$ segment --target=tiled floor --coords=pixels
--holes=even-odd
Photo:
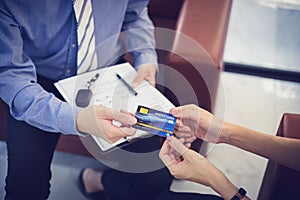
[[[262,7],[256,3],[263,0],[240,0],[234,1],[231,21],[225,53],[225,60],[230,61],[252,64],[265,64],[270,67],[276,65],[291,70],[300,71],[299,62],[300,43],[299,36],[300,32],[299,15],[299,10],[273,10],[269,7]],[[287,112],[300,113],[300,84],[238,74],[223,72],[221,76],[221,85],[218,97],[215,113],[220,117],[224,117],[225,120],[270,134],[275,134],[282,113]],[[265,168],[266,164],[266,159],[257,156],[227,145],[220,144],[213,147],[207,157],[220,168],[237,186],[242,186],[247,189],[249,195],[253,200],[257,197]],[[78,175],[81,169],[86,166],[99,167],[99,163],[93,159],[56,152],[52,167],[53,173],[52,186],[51,191],[50,200],[63,200],[67,199],[82,200],[86,199],[80,193],[76,185]],[[183,181],[173,183],[172,189],[178,191],[190,191],[206,193],[212,193],[210,189],[199,185]],[[3,199],[4,193],[4,180],[6,172],[6,150],[4,142],[0,142],[0,199]],[[288,17],[289,23],[285,20],[280,20],[280,18],[285,19]]]

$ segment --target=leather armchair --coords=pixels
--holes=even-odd
[[[293,199],[298,199],[299,197],[300,173],[300,171],[293,170],[286,167],[275,162],[276,161],[269,160],[265,173],[263,180],[262,186],[261,186],[258,199],[261,200],[272,200]],[[278,129],[277,135],[282,137],[295,138],[300,139],[300,114],[291,114],[285,113],[281,120],[280,125]]]

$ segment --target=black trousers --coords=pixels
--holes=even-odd
[[[8,119],[7,141],[8,163],[8,167],[5,190],[6,190],[6,195],[5,199],[13,200],[22,199],[31,199],[33,200],[38,199],[40,200],[48,198],[50,185],[51,174],[50,167],[55,147],[59,138],[59,134],[44,132],[23,122],[17,121],[10,116]]]
[[[102,178],[102,182],[105,189],[105,193],[109,200],[118,200],[122,199],[131,200],[152,200],[169,189],[173,179],[166,167],[161,163],[161,168],[157,169],[158,170],[142,173],[129,173],[110,169],[104,172]],[[144,154],[150,152],[156,152],[149,159],[147,163],[155,162],[156,163],[161,162],[158,154],[161,146],[161,142],[158,137],[154,136],[132,144],[123,148],[126,151]],[[134,164],[139,165],[139,163],[137,162]],[[122,160],[121,163],[122,166]]]
[[[51,174],[50,167],[54,151],[60,135],[59,133],[49,133],[29,125],[22,121],[18,121],[8,114],[7,127],[7,140],[8,166],[5,189],[6,193],[5,199],[13,200],[17,199],[24,200],[26,199],[37,200],[47,199],[50,193],[50,184]],[[54,86],[52,81],[39,77],[38,76],[38,81],[44,88],[46,90],[55,94],[59,98],[63,99]]]

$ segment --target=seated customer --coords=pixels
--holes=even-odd
[[[300,149],[300,139],[285,138],[266,134],[220,120],[207,111],[200,108],[194,105],[187,105],[170,110],[170,112],[179,119],[177,126],[177,131],[176,135],[185,138],[196,137],[209,142],[229,144],[273,160],[289,168],[300,171],[300,159],[299,155]],[[169,137],[164,143],[160,153],[160,157],[170,171],[172,175],[179,179],[184,179],[192,181],[211,187],[225,199],[250,199],[244,195],[246,191],[239,190],[242,195],[238,194],[238,188],[218,169],[206,158],[194,151],[190,150],[174,137]],[[203,199],[201,194],[194,194],[167,192],[158,199]],[[217,199],[216,195],[205,199]],[[232,198],[236,195],[241,197],[237,198]]]

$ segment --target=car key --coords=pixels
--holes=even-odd
[[[88,106],[90,102],[92,95],[92,91],[89,89],[80,89],[77,94],[76,99],[75,101],[77,106],[83,108]]]
[[[94,82],[98,79],[99,75],[98,72],[91,80],[87,82],[88,86],[88,88],[86,89],[80,89],[77,93],[76,97],[75,102],[77,106],[83,108],[88,106],[92,97],[93,94],[91,89],[90,88]]]

